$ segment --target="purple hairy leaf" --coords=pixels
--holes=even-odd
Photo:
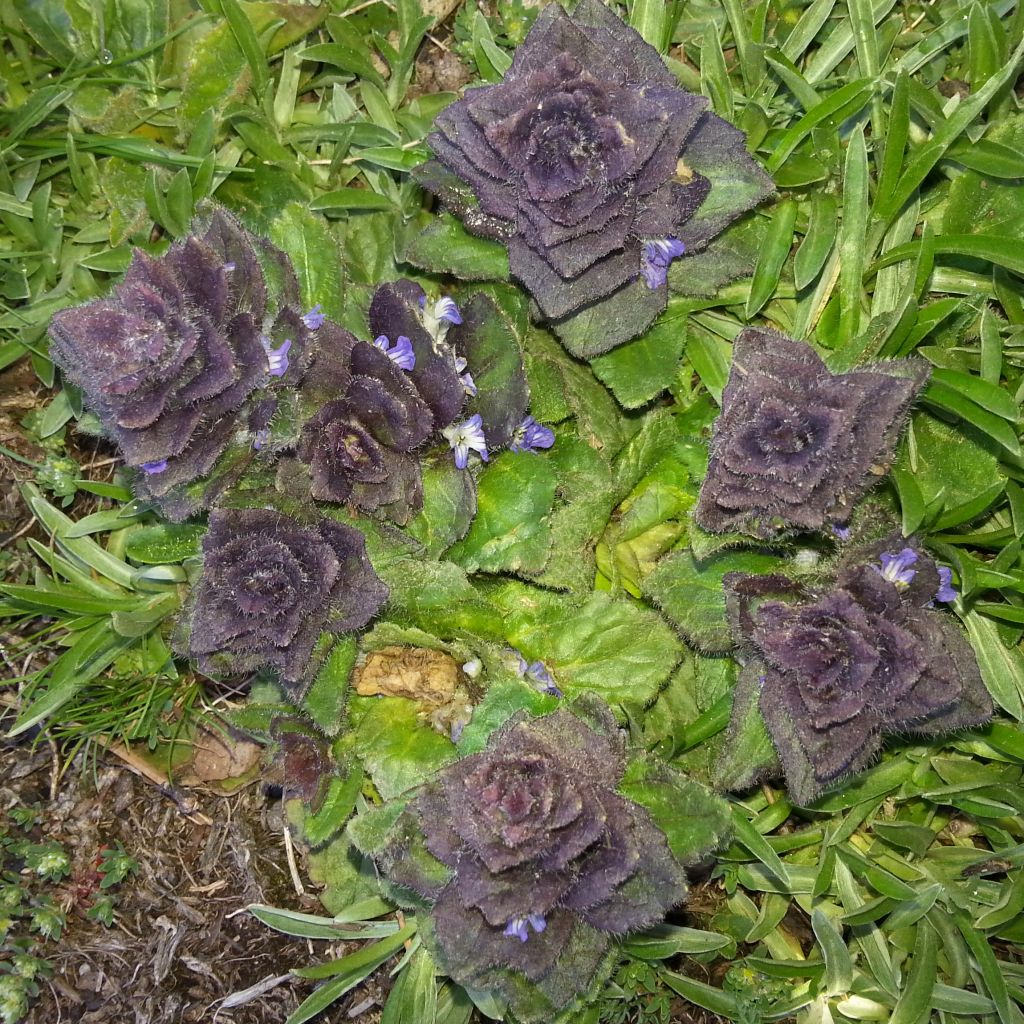
[[[762,329],[747,329],[735,340],[732,366],[712,440],[709,464],[694,516],[698,525],[712,532],[736,531],[767,539],[785,530],[820,530],[831,524],[844,524],[856,502],[887,469],[912,401],[928,379],[929,367],[922,359],[908,359],[875,364],[845,374],[832,374],[809,345]]]
[[[270,307],[264,275],[257,257],[257,248],[284,267],[285,277],[291,273],[282,254],[244,230],[231,216],[217,209],[201,235],[186,237],[157,259],[136,250],[124,279],[107,298],[57,313],[50,324],[51,354],[67,379],[81,388],[86,406],[95,413],[129,465],[140,470],[137,490],[175,519],[209,503],[210,494],[181,499],[182,488],[209,473],[232,440],[240,407],[259,386],[290,384],[302,373],[311,329],[296,309]],[[284,282],[285,295],[296,290],[293,278]]]
[[[281,513],[267,509],[214,510],[203,543],[203,569],[180,625],[178,645],[184,654],[195,659],[203,672],[241,674],[266,666],[275,668],[285,686],[300,691],[316,669],[314,650],[323,632],[339,634],[365,626],[388,597],[388,589],[377,576],[367,558],[363,534],[350,526],[324,519],[308,527]]]
[[[418,171],[419,180],[458,215],[470,231],[507,243],[511,273],[525,285],[545,317],[558,322],[638,282],[658,296],[647,322],[665,307],[668,264],[698,252],[730,222],[772,192],[772,183],[747,154],[741,134],[708,110],[706,98],[682,90],[656,51],[598,0],[581,0],[570,15],[555,3],[542,10],[501,83],[473,89],[438,115],[428,142],[436,157]],[[709,203],[714,212],[699,215],[722,170],[744,184],[726,197]],[[605,349],[628,339],[611,339]]]
[[[798,802],[806,804],[833,782],[870,764],[887,734],[934,734],[982,724],[992,716],[992,705],[968,642],[949,614],[932,608],[949,584],[931,557],[911,540],[893,537],[856,549],[845,556],[830,587],[812,591],[782,576],[725,576],[731,622],[746,668],[739,687],[754,688],[761,713],[784,770],[789,790]],[[747,696],[741,694],[736,706],[746,705]]]
[[[421,287],[405,280],[378,286],[371,303],[369,317],[373,342],[363,341],[327,322],[318,330],[316,352],[299,391],[301,423],[295,445],[297,463],[281,463],[277,484],[300,497],[348,504],[404,525],[423,504],[420,452],[430,439],[436,440],[461,411],[467,396],[465,362],[445,339],[449,326],[462,320],[451,298],[428,305]]]

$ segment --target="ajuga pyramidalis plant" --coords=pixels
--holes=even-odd
[[[733,731],[755,704],[759,710],[782,765],[789,791],[800,804],[810,802],[827,786],[872,762],[887,734],[935,735],[984,723],[992,716],[992,705],[969,644],[953,618],[934,603],[954,599],[947,572],[913,541],[896,535],[852,550],[841,559],[836,575],[827,585],[811,588],[784,576],[729,574],[725,578],[730,618],[743,668],[734,705]],[[751,765],[748,774],[729,779],[735,789],[754,781],[758,770]]]
[[[569,15],[557,3],[544,7],[501,83],[473,89],[439,115],[428,141],[437,158],[418,170],[417,177],[475,233],[500,240],[508,245],[510,273],[525,285],[545,318],[557,322],[636,285],[620,303],[629,312],[609,307],[593,354],[612,348],[643,330],[667,303],[666,273],[671,260],[696,255],[731,222],[772,192],[772,182],[747,154],[742,133],[707,110],[708,99],[682,90],[658,53],[599,0],[581,0]],[[722,172],[745,183],[726,199],[715,193]]]
[[[492,733],[485,748],[446,767],[411,800],[390,804],[356,820],[349,830],[358,846],[373,856],[398,895],[413,896],[425,909],[421,931],[443,970],[462,985],[502,992],[519,1020],[547,1019],[589,989],[615,939],[654,924],[685,895],[684,866],[700,860],[729,830],[725,803],[664,765],[652,770],[644,759],[631,763],[624,738],[607,706],[589,695],[538,719],[519,711]],[[685,849],[669,840],[648,809],[622,793],[632,780],[651,770],[663,773],[658,782],[679,799],[671,807],[684,833],[688,814],[701,822],[702,833]]]
[[[847,521],[855,503],[887,471],[912,401],[929,378],[929,365],[917,358],[874,364],[843,374],[832,374],[809,345],[763,329],[745,329],[734,342],[732,367],[711,442],[709,465],[693,517],[701,528],[714,532],[735,531],[766,539],[788,530],[818,530]]]
[[[179,626],[179,649],[194,659],[202,670],[214,674],[240,674],[267,666],[274,667],[285,686],[294,692],[302,689],[318,665],[314,652],[322,633],[337,634],[365,627],[389,595],[366,557],[364,536],[352,527],[325,519],[308,526],[278,512],[264,509],[214,510],[203,543],[203,571],[191,594]]]
[[[249,233],[223,210],[210,214],[206,230],[177,242],[159,259],[136,251],[124,279],[107,298],[58,312],[50,323],[51,353],[67,380],[82,388],[85,405],[96,414],[128,465],[139,470],[136,493],[153,501],[170,518],[181,518],[208,504],[238,474],[221,473],[189,489],[189,485],[208,477],[244,421],[239,410],[257,389],[273,389],[293,383],[301,374],[316,319],[300,313],[298,287],[285,255]],[[274,262],[281,291],[272,297],[259,258]]]

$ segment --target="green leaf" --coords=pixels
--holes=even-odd
[[[466,231],[459,220],[444,210],[427,228],[413,236],[406,245],[402,257],[406,261],[426,270],[438,273],[449,273],[465,280],[496,280],[505,281],[509,280],[508,257],[506,248],[499,243],[472,235]]]
[[[791,887],[789,871],[781,859],[764,837],[751,823],[742,808],[733,804],[731,808],[732,822],[736,841],[746,848],[787,888]]]
[[[935,933],[925,920],[917,925],[913,962],[902,991],[890,1019],[890,1024],[915,1024],[927,1018],[931,1005],[931,996],[936,981],[937,967],[937,946]]]
[[[777,767],[778,758],[758,706],[759,690],[756,665],[743,668],[735,689],[731,721],[719,759],[714,768],[715,783],[718,787],[727,790],[737,790],[745,788]]]
[[[768,222],[762,217],[746,216],[730,226],[701,251],[673,261],[668,273],[668,286],[671,294],[687,297],[715,296],[726,285],[752,273]]]
[[[421,945],[412,957],[408,965],[401,971],[382,1012],[380,1024],[436,1024],[438,1010],[438,990],[435,978],[435,965],[425,946]]]
[[[798,289],[804,289],[814,282],[820,273],[834,246],[837,236],[838,214],[838,203],[834,197],[826,194],[819,194],[810,198],[810,210],[807,230],[796,254],[794,265],[795,284]]]
[[[524,711],[536,718],[556,710],[560,705],[559,698],[541,692],[520,680],[507,679],[491,683],[479,704],[475,707],[471,721],[466,725],[459,739],[458,748],[461,757],[484,749],[491,734],[514,714]]]
[[[481,472],[477,482],[477,511],[466,537],[451,548],[448,557],[471,572],[513,572],[530,574],[542,571],[548,559],[551,542],[550,528],[545,520],[553,505],[557,480],[553,469],[545,457],[529,452],[511,452],[503,454]]]
[[[455,749],[450,741],[433,730],[419,719],[417,703],[404,698],[392,697],[370,698],[351,697],[352,715],[359,716],[353,732],[353,745],[382,799],[390,800],[419,785],[455,756]]]
[[[726,601],[722,578],[728,573],[764,574],[777,571],[786,564],[786,559],[751,551],[726,552],[698,561],[690,550],[673,553],[663,559],[644,583],[644,592],[680,630],[687,641],[705,653],[723,653],[733,649],[734,643],[726,616]]]
[[[272,222],[270,228],[270,239],[289,256],[298,278],[306,311],[319,304],[326,316],[337,322],[343,316],[342,282],[342,258],[336,236],[323,219],[310,212],[306,204],[290,202]]]
[[[798,209],[797,203],[787,199],[776,206],[758,256],[744,312],[745,318],[749,320],[764,307],[777,288],[783,266],[789,256],[793,241],[793,235]]]
[[[533,389],[538,372],[545,374],[549,387],[556,388],[562,400],[577,419],[579,436],[594,447],[600,449],[610,458],[617,453],[635,428],[624,419],[616,403],[588,366],[570,358],[552,336],[545,331],[534,328],[527,333],[526,346],[528,378]]]
[[[976,404],[1014,424],[1020,415],[1018,405],[1010,395],[996,384],[988,382],[978,377],[954,370],[938,367],[932,370],[931,380],[939,382],[957,391]]]
[[[418,558],[403,557],[392,561],[373,560],[375,569],[390,589],[388,608],[392,618],[441,635],[462,630],[497,639],[502,633],[501,617],[493,607],[485,601],[468,580],[464,569],[450,562],[431,562]]]
[[[831,996],[841,995],[849,992],[852,984],[853,976],[853,965],[851,955],[840,933],[836,928],[831,919],[821,908],[816,908],[812,911],[811,922],[813,931],[820,947],[825,964],[825,973],[821,990],[824,995]]]
[[[557,479],[557,499],[555,508],[548,518],[552,541],[550,557],[543,571],[533,578],[538,584],[559,589],[584,591],[592,588],[595,573],[594,538],[601,536],[615,505],[612,470],[604,456],[582,440],[556,429],[556,441],[548,457]]]
[[[457,469],[450,454],[446,452],[439,458],[425,459],[422,469],[424,499],[423,508],[407,526],[406,531],[422,543],[428,556],[437,558],[454,543],[464,537],[469,528],[476,511],[476,491],[472,473]]]
[[[304,816],[301,829],[302,838],[312,847],[321,846],[338,833],[353,813],[364,782],[363,766],[356,764],[346,777],[332,776],[329,780],[327,789],[317,810]]]
[[[906,439],[893,466],[913,480],[920,492],[925,508],[941,496],[946,516],[952,517],[957,509],[970,506],[980,494],[1005,486],[1006,479],[999,468],[999,461],[990,443],[982,444],[984,439],[924,413],[914,413]]]
[[[635,338],[647,330],[651,324],[665,309],[665,295],[662,289],[650,289],[642,278],[637,278],[617,291],[550,325],[566,349],[577,358],[589,359],[612,349]]]
[[[1024,721],[1024,655],[1018,646],[1007,647],[1000,636],[996,624],[972,610],[961,615],[977,659],[978,666],[986,686],[995,703],[1018,721]]]
[[[667,971],[661,971],[660,976],[666,985],[690,1002],[714,1013],[731,1020],[743,1020],[745,1010],[737,994],[725,991],[693,978]]]
[[[348,693],[349,680],[358,652],[358,645],[352,636],[339,639],[333,646],[302,701],[303,709],[320,729],[329,736],[337,735],[344,721],[343,715]]]
[[[686,317],[692,306],[680,300],[671,299],[667,308],[643,335],[591,360],[591,364],[597,376],[609,389],[624,408],[635,409],[647,404],[663,392],[673,381],[682,357],[686,336]]]
[[[308,210],[330,213],[334,211],[365,210],[394,210],[394,204],[391,199],[367,188],[345,187],[320,195],[309,204]]]
[[[641,933],[628,937],[623,943],[623,949],[631,956],[646,960],[667,960],[678,954],[694,955],[714,952],[734,946],[734,940],[728,936],[713,932],[661,923]]]
[[[136,527],[128,534],[125,549],[126,557],[143,564],[157,564],[176,563],[200,554],[202,537],[207,533],[205,524],[179,524],[165,523],[160,525]]]
[[[688,778],[677,770],[647,755],[641,755],[630,762],[618,787],[619,792],[647,809],[658,827],[664,832],[673,856],[684,866],[700,863],[713,851],[724,845],[732,831],[731,817],[728,803],[702,785]]]
[[[603,593],[594,593],[576,607],[565,596],[533,591],[520,584],[508,584],[496,598],[506,611],[507,639],[530,661],[540,658],[547,664],[560,688],[569,696],[588,691],[596,693],[614,707],[625,705],[637,711],[648,703],[665,683],[682,652],[671,630],[657,615],[625,601],[617,601]]]

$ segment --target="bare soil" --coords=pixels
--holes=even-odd
[[[199,790],[162,790],[119,763],[78,764],[56,784],[55,799],[50,799],[57,768],[49,746],[6,743],[0,751],[0,807],[42,805],[42,814],[34,838],[61,842],[72,859],[72,876],[53,893],[67,911],[67,927],[60,941],[43,947],[55,971],[26,1020],[31,1024],[280,1024],[312,990],[312,984],[287,976],[290,967],[306,966],[356,948],[288,938],[264,926],[242,908],[256,902],[314,913],[323,912],[314,894],[298,898],[287,866],[279,801],[268,798],[259,782],[229,797]],[[84,916],[98,891],[100,851],[119,842],[139,864],[138,873],[110,891],[118,896],[113,927],[108,928]],[[376,1018],[372,988],[356,990],[320,1018],[324,1023],[347,1020],[350,1008],[365,1004],[357,1019],[368,1024]],[[280,979],[276,985],[239,1006],[224,1008],[224,999],[270,979]]]

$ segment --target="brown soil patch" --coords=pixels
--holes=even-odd
[[[5,743],[0,751],[0,807],[40,804],[42,817],[32,838],[60,841],[72,859],[72,876],[50,892],[67,907],[67,927],[59,943],[47,942],[42,949],[55,971],[26,1020],[30,1024],[280,1024],[313,989],[313,984],[290,977],[243,1005],[225,1009],[222,1000],[262,982],[355,949],[355,944],[308,943],[276,933],[239,909],[256,902],[313,913],[324,913],[314,895],[298,898],[291,882],[285,853],[280,801],[268,799],[258,782],[230,798],[200,791],[162,790],[117,763],[79,764],[57,784],[56,799],[49,801],[54,768],[49,746]],[[95,871],[100,851],[119,842],[139,863],[139,872],[112,890],[118,897],[113,928],[86,919],[99,879]],[[360,987],[317,1019],[325,1024],[349,1019],[347,1013],[375,993],[372,987]],[[357,1018],[365,1024],[375,1018],[373,1000]]]

